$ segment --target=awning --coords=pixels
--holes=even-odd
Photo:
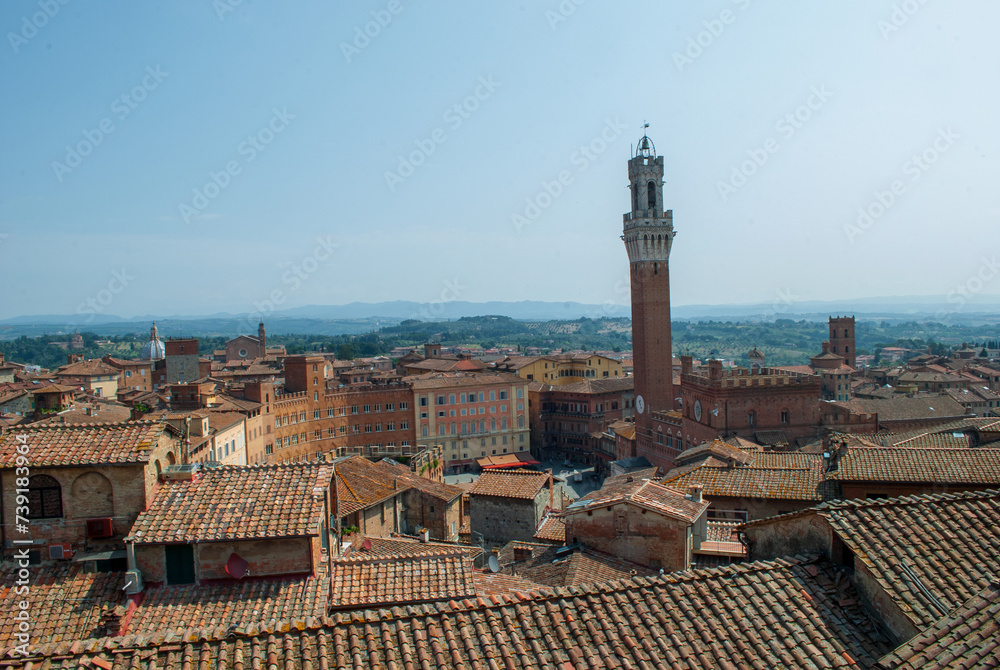
[[[484,457],[477,460],[477,464],[484,469],[492,469],[517,468],[541,464],[539,461],[532,459],[529,454],[507,454],[505,455]]]

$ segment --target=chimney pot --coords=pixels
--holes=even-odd
[[[691,500],[699,503],[703,501],[702,492],[704,488],[702,484],[692,484],[689,488],[689,495]]]

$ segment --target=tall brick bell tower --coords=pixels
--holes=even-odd
[[[630,271],[636,427],[636,454],[665,469],[672,467],[673,450],[655,441],[653,430],[653,412],[677,409],[674,399],[671,340],[671,326],[668,260],[675,232],[673,227],[671,210],[664,210],[662,190],[664,169],[662,156],[657,156],[653,142],[644,134],[628,164],[632,211],[623,216],[623,240],[629,257]]]

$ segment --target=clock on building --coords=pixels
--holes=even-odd
[[[637,395],[635,402],[635,407],[638,414],[642,414],[644,411],[645,403],[642,395]]]
[[[693,407],[694,417],[696,421],[700,421],[702,414],[702,406],[700,400],[696,400]]]

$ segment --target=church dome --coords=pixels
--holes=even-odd
[[[150,332],[150,339],[143,347],[140,353],[139,360],[159,360],[165,358],[165,347],[163,342],[158,337],[157,330],[154,322]]]

